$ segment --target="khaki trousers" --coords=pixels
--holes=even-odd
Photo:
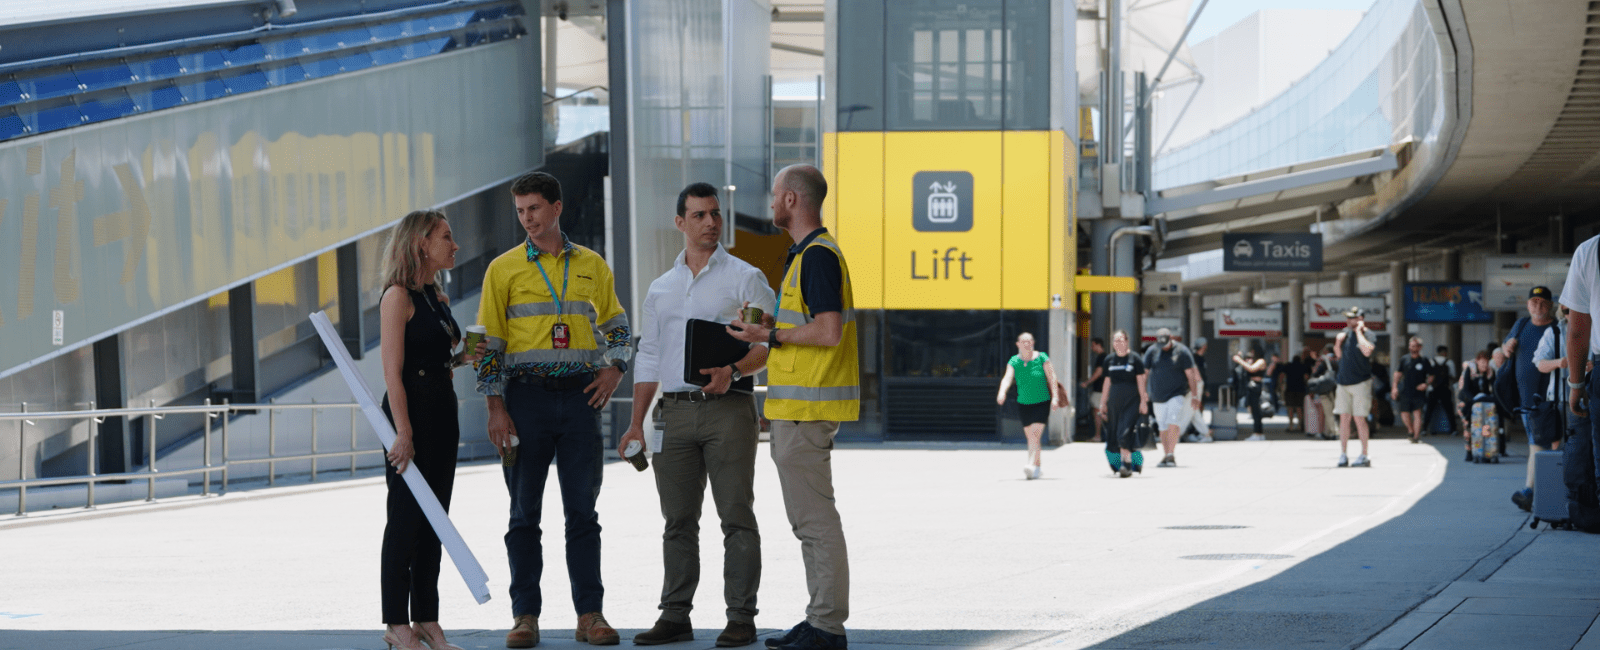
[[[795,421],[773,420],[771,424],[771,453],[777,469],[788,518],[796,537],[800,540],[810,600],[806,610],[807,620],[814,627],[833,634],[845,634],[844,623],[848,616],[849,574],[846,544],[832,486],[830,456],[839,423],[832,421]]]
[[[666,426],[661,449],[653,456],[653,467],[665,525],[663,537],[663,585],[660,606],[663,620],[688,624],[700,575],[699,524],[708,477],[723,536],[724,556],[724,592],[727,620],[753,624],[761,570],[760,538],[753,508],[753,479],[760,424],[751,395],[731,395],[700,403],[662,398],[662,415]]]

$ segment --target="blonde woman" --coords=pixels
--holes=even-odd
[[[1130,349],[1129,337],[1126,331],[1118,330],[1112,336],[1112,352],[1107,354],[1104,365],[1106,372],[1102,390],[1103,398],[1098,417],[1107,421],[1104,431],[1107,458],[1112,470],[1125,479],[1135,472],[1142,472],[1143,457],[1135,431],[1139,418],[1148,412],[1147,376],[1142,358]]]
[[[1041,438],[1047,425],[1050,412],[1062,404],[1065,396],[1060,394],[1053,368],[1046,353],[1034,349],[1035,342],[1032,333],[1022,332],[1016,341],[1018,354],[1010,358],[997,394],[997,404],[1004,404],[1008,390],[1013,382],[1017,384],[1019,410],[1028,447],[1028,461],[1023,467],[1025,480],[1041,478]]]
[[[391,648],[447,650],[461,650],[447,642],[438,621],[438,581],[441,557],[441,544],[400,475],[413,462],[446,510],[450,504],[459,438],[456,395],[451,381],[452,369],[481,357],[481,349],[451,354],[462,335],[438,283],[439,272],[454,267],[457,247],[445,216],[437,211],[416,211],[405,216],[395,228],[385,252],[384,292],[380,301],[380,347],[386,393],[382,405],[397,434],[387,456],[387,520],[381,550],[382,613],[385,625],[384,640]],[[346,317],[359,317],[354,309]]]

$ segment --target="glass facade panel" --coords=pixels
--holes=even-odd
[[[1285,92],[1262,107],[1202,139],[1155,156],[1154,187],[1164,188],[1383,147],[1411,139],[1422,149],[1439,145],[1443,98],[1439,48],[1425,10],[1416,0],[1378,0],[1347,38],[1323,63]]]

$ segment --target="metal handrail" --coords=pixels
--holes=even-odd
[[[0,423],[16,422],[18,427],[18,479],[0,481],[0,490],[18,489],[17,516],[27,516],[27,492],[28,488],[81,484],[86,486],[86,510],[95,508],[95,484],[104,482],[147,481],[146,502],[155,502],[155,483],[158,478],[202,475],[202,497],[211,495],[211,474],[220,473],[220,495],[228,492],[230,467],[267,463],[267,485],[276,485],[278,462],[311,461],[310,480],[316,482],[319,471],[318,460],[348,457],[350,476],[356,475],[358,456],[385,453],[383,448],[359,449],[358,422],[359,404],[353,402],[311,403],[214,404],[208,399],[201,405],[155,407],[152,399],[151,406],[97,409],[92,401],[86,410],[29,412],[27,402],[22,403],[18,413],[0,413]],[[105,474],[97,472],[98,435],[91,433],[87,441],[87,474],[73,476],[27,478],[27,432],[37,421],[64,420],[103,422],[106,417],[147,418],[148,462],[143,470]],[[350,412],[350,450],[322,451],[317,449],[319,420],[314,413],[311,422],[311,452],[284,456],[276,455],[278,411],[319,410],[346,409]],[[156,467],[158,422],[168,415],[202,414],[207,418],[202,433],[202,462],[199,466],[160,469]],[[228,414],[265,410],[268,420],[268,456],[260,458],[231,459]],[[213,420],[220,420],[221,463],[213,462]],[[630,397],[612,397],[609,402],[621,404],[633,402]]]

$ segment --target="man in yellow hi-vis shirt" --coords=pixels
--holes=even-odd
[[[527,234],[526,241],[496,258],[487,266],[478,321],[486,330],[488,352],[477,365],[477,389],[488,399],[488,437],[502,455],[516,452],[503,471],[511,499],[509,530],[505,537],[511,573],[510,592],[515,623],[505,639],[508,648],[534,647],[539,639],[537,618],[543,606],[539,583],[543,567],[540,523],[544,489],[551,461],[555,459],[566,519],[566,559],[578,621],[576,640],[596,645],[617,645],[618,635],[601,613],[604,592],[600,566],[600,524],[594,507],[601,487],[603,454],[599,415],[625,373],[632,352],[628,320],[615,293],[613,275],[605,260],[593,251],[571,243],[560,231],[561,187],[551,175],[534,171],[515,180],[511,187],[518,218]]]
[[[859,414],[859,378],[856,329],[850,278],[846,261],[836,241],[821,224],[820,209],[828,187],[821,172],[811,165],[794,165],[781,170],[774,181],[772,207],[775,225],[786,230],[794,241],[779,292],[778,311],[774,319],[762,324],[746,324],[736,320],[728,333],[747,342],[769,342],[768,389],[765,412],[771,423],[771,447],[789,520],[802,546],[809,596],[806,619],[779,638],[766,640],[767,647],[785,650],[843,650],[847,647],[844,622],[848,616],[849,573],[845,540],[833,493],[830,459],[834,436],[841,421],[857,421]]]

